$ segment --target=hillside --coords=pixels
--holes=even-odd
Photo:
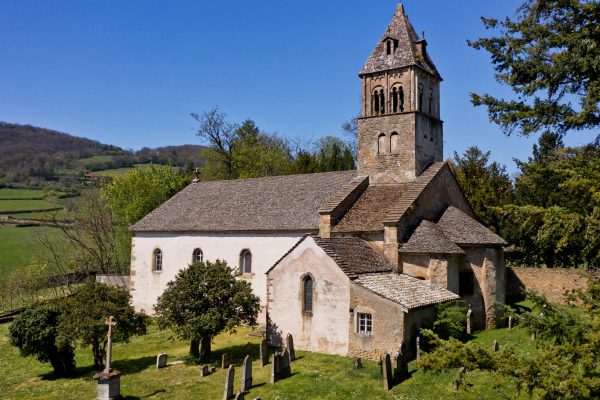
[[[57,180],[64,176],[72,176],[86,172],[129,167],[139,164],[153,163],[158,164],[170,164],[181,167],[202,165],[200,154],[203,146],[195,145],[170,146],[152,149],[148,148],[133,152],[115,146],[53,130],[34,126],[0,122],[0,183],[21,182],[32,180]]]

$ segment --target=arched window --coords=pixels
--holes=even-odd
[[[393,87],[392,90],[391,98],[392,102],[392,112],[394,113],[398,112],[398,92],[396,87]]]
[[[380,112],[381,114],[385,114],[385,98],[384,91],[382,90],[380,90]]]
[[[240,253],[240,272],[243,274],[248,274],[252,272],[252,255],[250,251],[246,249]]]
[[[303,278],[303,312],[313,312],[313,279],[308,275]]]
[[[429,114],[432,115],[433,115],[433,91],[434,90],[430,89],[429,94]]]
[[[203,253],[201,249],[199,248],[197,248],[193,250],[192,259],[192,263],[199,262],[203,262]]]
[[[161,250],[157,248],[157,249],[154,250],[153,255],[153,271],[161,271],[162,269],[163,256]]]
[[[380,91],[376,90],[373,92],[372,99],[372,114],[374,115],[378,115],[379,113],[380,108],[379,107],[379,92]]]
[[[400,86],[399,89],[399,108],[400,112],[403,112],[404,110],[404,91],[402,86]]]
[[[378,140],[378,154],[386,154],[388,149],[387,148],[388,142],[387,144],[385,133],[384,135],[383,133],[379,135]]]
[[[390,137],[390,153],[395,154],[399,154],[399,136],[397,132],[392,132],[391,136]]]

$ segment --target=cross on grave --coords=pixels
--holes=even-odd
[[[105,322],[105,323],[108,327],[107,340],[106,366],[104,370],[104,372],[109,373],[111,369],[112,351],[112,327],[117,325],[116,321],[115,321],[113,316],[109,316]]]
[[[472,313],[471,304],[469,304],[468,309],[466,316],[467,321],[466,324],[466,330],[469,335],[472,333],[472,324],[471,317]]]

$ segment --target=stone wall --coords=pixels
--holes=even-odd
[[[337,265],[315,242],[313,238],[307,237],[267,274],[268,283],[267,306],[269,321],[269,337],[273,345],[282,345],[281,339],[289,333],[293,335],[295,348],[329,354],[347,355],[348,350],[348,333],[347,329],[349,317],[349,279]],[[312,312],[303,311],[303,279],[307,275],[313,279]]]
[[[350,320],[348,325],[349,339],[348,355],[370,359],[377,360],[387,352],[393,354],[398,348],[404,337],[404,314],[400,305],[384,298],[356,284],[351,284],[350,289]],[[372,331],[370,335],[358,334],[357,317],[358,313],[366,313],[372,315]]]
[[[518,301],[524,298],[523,293],[525,289],[534,290],[539,294],[544,295],[550,302],[564,303],[563,295],[565,291],[572,289],[585,289],[587,286],[587,280],[583,275],[583,271],[575,269],[547,268],[537,268],[511,267],[506,269],[506,297],[508,302]]]

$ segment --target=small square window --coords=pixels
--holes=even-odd
[[[358,333],[366,335],[371,335],[372,331],[372,315],[367,313],[358,313],[357,318],[358,316]]]

